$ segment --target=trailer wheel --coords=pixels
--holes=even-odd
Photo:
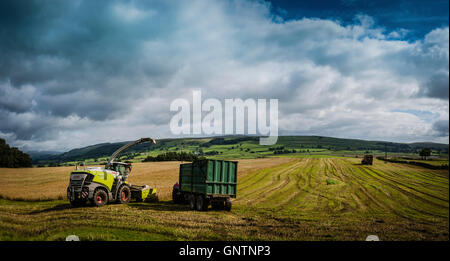
[[[200,196],[197,196],[196,205],[196,209],[199,211],[206,211],[208,207],[209,203],[202,195],[198,195]]]
[[[190,208],[191,210],[195,210],[196,203],[195,196],[193,195],[189,195],[189,202]]]
[[[117,201],[121,204],[125,204],[129,203],[129,202],[131,198],[131,191],[129,187],[125,185],[124,185],[119,189],[118,196],[117,194],[118,198]]]
[[[180,192],[178,196],[178,204],[185,204],[186,202],[184,194]]]
[[[179,191],[174,189],[172,193],[172,197],[173,201],[175,204],[179,204],[183,203],[182,200],[182,195],[178,192]]]
[[[94,193],[93,198],[93,203],[98,207],[103,206],[108,203],[108,196],[106,192],[102,189],[99,189]]]
[[[229,198],[227,198],[225,202],[225,207],[224,209],[228,211],[231,211],[232,205],[231,199]]]

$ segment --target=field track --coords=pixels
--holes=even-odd
[[[376,234],[383,240],[449,240],[448,230],[449,212],[449,190],[448,171],[424,169],[420,167],[375,161],[373,166],[360,165],[357,158],[278,158],[276,159],[239,160],[238,198],[234,200],[232,212],[216,211],[201,212],[189,211],[187,207],[170,203],[170,188],[177,178],[179,162],[134,164],[133,183],[155,185],[159,190],[161,203],[131,203],[127,205],[112,204],[101,208],[90,207],[70,208],[64,197],[69,172],[73,168],[54,168],[30,169],[40,178],[35,178],[23,169],[0,169],[0,225],[0,240],[62,240],[69,234],[78,234],[82,240],[364,240],[367,235]],[[39,199],[49,199],[49,201],[35,201]]]

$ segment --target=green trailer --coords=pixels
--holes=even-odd
[[[236,197],[237,181],[237,166],[238,162],[234,161],[215,160],[207,159],[184,164],[180,164],[179,177],[179,181],[174,185],[172,195],[174,203],[182,204],[189,203],[191,209],[203,210],[207,210],[209,205],[214,209],[224,209],[230,211],[232,206],[231,199]]]

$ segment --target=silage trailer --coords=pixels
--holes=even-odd
[[[190,163],[180,164],[179,175],[179,181],[174,185],[172,194],[173,202],[178,204],[189,203],[190,209],[202,211],[207,210],[209,205],[214,209],[224,209],[230,211],[232,206],[231,198],[236,198],[237,180],[237,166],[238,162],[221,160],[204,159]]]

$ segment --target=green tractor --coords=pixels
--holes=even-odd
[[[70,174],[70,181],[67,190],[67,196],[72,206],[82,206],[89,202],[93,203],[96,206],[102,206],[108,203],[115,202],[123,204],[130,202],[130,200],[143,201],[157,200],[156,189],[153,189],[146,185],[142,186],[131,185],[127,180],[132,168],[131,163],[114,162],[114,159],[122,152],[132,146],[145,142],[157,143],[152,138],[142,138],[138,140],[125,145],[113,153],[104,168],[100,167],[95,167],[79,168],[77,164],[76,170]]]

